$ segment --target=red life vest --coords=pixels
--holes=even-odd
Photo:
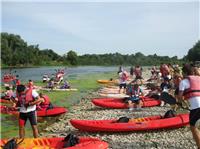
[[[29,89],[24,92],[26,93],[19,95],[21,94],[16,93],[18,100],[18,104],[20,104],[20,106],[23,105],[28,104],[30,102],[34,101],[34,99],[32,95],[32,90],[30,87]]]
[[[44,103],[43,101],[39,106],[42,108],[47,108],[49,106],[50,102],[50,100],[48,96],[47,95],[43,95],[42,98],[44,99]]]
[[[131,87],[131,90],[129,90],[131,96],[134,96],[139,97],[140,95],[140,89],[139,86],[137,90],[135,89],[133,88],[135,87]]]
[[[188,76],[187,79],[189,80],[190,84],[190,88],[185,90],[184,93],[185,98],[188,99],[192,97],[200,96],[200,76]]]
[[[16,84],[17,86],[21,84],[20,80],[16,80]]]
[[[137,76],[141,76],[142,74],[141,68],[139,67],[140,68],[135,68],[135,75]]]

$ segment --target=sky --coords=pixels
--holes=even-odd
[[[156,0],[137,1],[131,0],[127,1],[113,0],[104,1],[97,0],[93,1],[79,0],[72,1],[54,0],[33,1],[29,0],[25,1],[21,0],[3,0],[1,4],[1,32],[6,32],[20,35],[29,45],[34,45],[38,44],[40,49],[51,49],[62,56],[64,54],[71,50],[75,51],[78,55],[89,54],[101,54],[110,53],[133,54],[137,52],[141,52],[146,55],[153,54],[155,53],[162,56],[177,56],[180,58],[187,54],[188,50],[199,40],[199,30],[200,26],[199,17],[199,1],[193,1],[181,0],[177,1],[171,0],[166,1]]]

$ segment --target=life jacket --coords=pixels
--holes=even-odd
[[[49,104],[50,104],[50,100],[48,96],[47,95],[43,95],[42,98],[44,99],[44,103],[43,101],[39,106],[42,108],[48,108]]]
[[[24,94],[20,95],[17,93],[16,94],[18,99],[18,103],[20,106],[23,105],[27,104],[33,101],[34,101],[34,99],[32,95],[32,88],[28,88],[30,89],[26,90]]]
[[[122,81],[126,81],[128,78],[128,77],[126,73],[127,72],[123,72],[121,78]]]
[[[131,91],[130,89],[129,91],[131,95],[131,97],[139,97],[140,93],[140,88],[138,86],[138,89],[134,89],[134,87],[131,87]]]
[[[16,86],[20,85],[21,84],[20,80],[16,80]]]
[[[185,90],[184,92],[184,96],[187,100],[188,99],[192,97],[200,96],[200,76],[188,76],[187,79],[189,80],[190,84],[190,88]]]
[[[137,76],[141,76],[142,75],[141,68],[135,68],[135,75]]]

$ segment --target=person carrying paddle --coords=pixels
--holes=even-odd
[[[32,127],[33,133],[34,138],[37,138],[38,136],[37,122],[36,115],[36,104],[40,103],[39,102],[39,95],[34,89],[30,88],[26,88],[25,85],[18,85],[17,87],[16,94],[16,98],[14,99],[12,99],[16,104],[17,107],[19,107],[19,127],[19,136],[20,138],[24,138],[25,136],[25,128],[24,128],[27,120],[28,118]]]
[[[179,87],[179,93],[178,95],[179,99],[185,99],[189,101],[190,105],[190,112],[189,116],[190,128],[193,135],[193,137],[199,149],[200,147],[200,130],[199,130],[197,125],[197,121],[200,121],[200,76],[194,75],[192,75],[192,68],[190,64],[185,64],[182,69],[183,75],[184,75],[184,79],[180,82]]]

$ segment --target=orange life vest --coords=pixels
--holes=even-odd
[[[16,93],[18,100],[18,104],[20,104],[20,106],[23,105],[28,104],[30,102],[34,101],[34,99],[32,95],[32,88],[29,88],[29,89],[24,92],[26,93],[20,94]]]
[[[47,108],[49,106],[50,102],[50,100],[48,96],[47,95],[43,95],[42,98],[44,98],[44,102],[42,102],[39,106],[42,108]]]
[[[200,76],[188,76],[187,79],[189,80],[190,84],[190,88],[185,90],[184,93],[185,98],[188,99],[191,97],[193,97],[200,96]]]

